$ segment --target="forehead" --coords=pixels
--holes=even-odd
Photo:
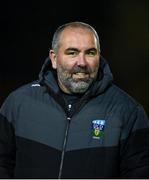
[[[79,47],[86,46],[90,46],[97,47],[97,41],[94,34],[93,33],[93,32],[88,29],[84,28],[76,27],[68,27],[64,29],[60,36],[59,43],[60,46],[74,46],[72,47],[78,46],[76,47],[81,46]]]

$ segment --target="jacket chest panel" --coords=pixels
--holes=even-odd
[[[60,150],[63,142],[63,135],[65,131],[66,116],[65,116],[64,112],[59,110],[60,109],[53,107],[50,103],[49,105],[40,103],[41,102],[34,102],[32,103],[27,101],[22,104],[18,111],[17,118],[15,122],[15,133],[16,135],[21,137],[39,142],[55,148]]]
[[[76,115],[71,119],[68,135],[67,147],[66,150],[69,151],[73,150],[86,148],[103,147],[107,147],[118,146],[120,140],[121,132],[121,124],[120,117],[116,115],[114,116],[109,114],[97,112],[93,113],[88,113],[87,115],[87,109],[86,111],[82,111]]]
[[[108,109],[103,109],[101,105],[92,103],[92,104],[89,103],[83,107],[80,112],[74,115],[70,121],[68,132],[66,151],[77,149],[98,147],[109,146],[114,146],[119,143],[120,133],[120,124],[117,123],[120,122],[120,118],[115,112],[115,115],[109,113]],[[31,100],[28,101],[26,100],[19,109],[18,112],[16,124],[16,135],[39,142],[60,150],[62,149],[67,123],[68,123],[67,116],[61,107],[56,103],[51,103],[47,104],[36,101],[31,103]],[[101,129],[95,129],[94,125],[99,125]],[[106,122],[105,123],[103,128],[101,128],[102,122]],[[111,133],[114,135],[111,137]]]

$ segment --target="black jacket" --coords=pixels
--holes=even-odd
[[[88,91],[81,97],[74,109],[72,104],[66,104],[60,93],[49,59],[46,60],[39,75],[39,80],[28,84],[18,89],[11,93],[3,104],[0,111],[0,178],[149,178],[149,122],[142,106],[126,93],[112,83],[113,78],[107,63],[102,57],[101,59],[98,79],[92,85]]]

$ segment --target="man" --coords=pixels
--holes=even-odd
[[[149,178],[149,122],[145,112],[142,106],[126,93],[113,84],[113,78],[106,60],[100,55],[100,45],[98,36],[94,28],[87,24],[80,22],[70,22],[59,27],[53,36],[52,47],[39,75],[39,79],[20,88],[10,94],[2,106],[0,112],[0,177],[4,178]]]

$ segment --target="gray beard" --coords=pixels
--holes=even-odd
[[[89,74],[94,73],[90,71],[92,70],[90,70],[86,68],[78,67],[76,66],[73,70],[73,72],[68,72],[68,70],[67,70],[61,66],[59,64],[59,68],[58,66],[57,71],[58,79],[60,83],[61,84],[71,93],[82,93],[86,92],[89,87],[96,78],[97,73],[98,69],[98,67],[97,67],[94,72],[96,74],[94,76],[92,75],[94,77],[91,77],[91,74],[89,77],[82,79],[73,79],[70,75],[70,73],[76,73],[78,72],[83,73],[87,73]]]
[[[64,86],[68,88],[71,93],[82,93],[86,92],[90,85],[92,84],[93,80],[94,79],[89,78],[89,79],[85,81],[80,81],[82,80],[75,82],[77,81],[74,81],[71,77],[70,79],[64,80],[63,79],[63,84],[66,85]]]

